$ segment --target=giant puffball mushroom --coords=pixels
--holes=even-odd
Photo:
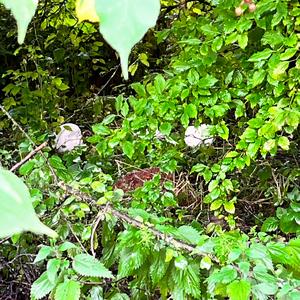
[[[202,144],[206,145],[210,145],[213,143],[213,139],[210,133],[210,131],[211,125],[203,124],[198,127],[192,126],[187,127],[186,131],[185,132],[185,142],[188,146],[193,148],[198,146]]]
[[[70,123],[66,123],[60,126],[60,131],[56,136],[55,143],[55,147],[59,153],[62,153],[72,151],[74,148],[83,144],[82,138],[82,134],[80,129],[77,125]]]

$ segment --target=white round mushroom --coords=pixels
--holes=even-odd
[[[187,127],[186,131],[185,132],[185,140],[184,138],[186,145],[187,145],[193,148],[198,146],[202,144],[207,145],[211,145],[213,142],[213,138],[210,133],[211,125],[203,124],[198,127],[192,126]]]
[[[59,153],[62,153],[72,151],[74,148],[83,144],[82,138],[82,134],[80,128],[76,125],[72,123],[66,123],[60,126],[60,131],[56,136],[55,143],[55,147]]]

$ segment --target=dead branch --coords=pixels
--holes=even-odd
[[[26,157],[16,164],[9,170],[12,172],[13,172],[18,169],[31,158],[38,152],[42,150],[45,146],[46,148],[47,142],[45,142],[43,143],[29,153]]]

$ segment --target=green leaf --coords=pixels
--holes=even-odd
[[[37,7],[38,1],[39,0],[23,0],[19,1],[13,0],[1,0],[0,2],[4,4],[7,9],[10,9],[17,22],[18,30],[18,43],[21,44],[23,43],[25,38],[27,29],[29,24],[35,13]]]
[[[129,296],[127,294],[123,293],[116,293],[118,294],[114,294],[112,298],[109,299],[111,300],[130,300]]]
[[[241,47],[239,48],[245,49],[248,43],[248,37],[247,33],[244,33],[240,35],[239,34],[237,38],[239,46]]]
[[[289,61],[281,61],[281,62],[277,64],[274,68],[270,69],[269,72],[270,76],[274,79],[277,80],[281,79],[281,78],[285,73],[285,72],[289,66]]]
[[[131,159],[134,153],[134,148],[133,143],[129,141],[125,141],[122,145],[122,149],[125,155],[126,155]]]
[[[227,292],[230,300],[245,300],[249,299],[250,296],[251,286],[250,282],[249,282],[245,280],[235,280],[227,286]]]
[[[260,70],[254,72],[252,79],[251,78],[252,87],[255,87],[263,82],[264,78],[265,78],[266,72],[264,69],[260,69]]]
[[[80,284],[77,282],[73,280],[68,280],[64,282],[59,284],[56,289],[55,296],[55,300],[79,300],[80,298]]]
[[[286,49],[285,52],[280,54],[280,60],[283,61],[287,60],[294,56],[298,50],[295,48],[288,48],[290,49]]]
[[[19,172],[20,175],[25,176],[29,174],[34,167],[35,166],[35,162],[32,160],[31,160],[27,162],[20,167]]]
[[[196,118],[197,116],[197,109],[195,105],[193,104],[188,104],[185,108],[185,112],[189,117],[190,118]]]
[[[200,242],[201,237],[200,233],[193,227],[191,226],[183,225],[178,228],[175,234],[178,237],[192,244],[198,244],[199,240]]]
[[[210,210],[213,211],[218,209],[222,206],[223,202],[223,200],[215,200],[215,201],[211,203]]]
[[[36,263],[43,260],[49,256],[54,250],[54,248],[49,246],[42,246],[42,247],[39,251],[33,263]]]
[[[162,134],[167,136],[171,133],[172,127],[172,125],[168,122],[164,122],[166,123],[162,123],[159,128],[159,130]]]
[[[266,232],[271,232],[277,230],[278,226],[279,226],[279,222],[277,218],[273,217],[270,217],[268,218],[264,221],[262,226],[261,231]]]
[[[165,261],[166,257],[166,254],[164,250],[159,251],[161,252],[154,252],[152,262],[151,260],[150,273],[151,279],[154,285],[158,284],[160,280],[164,277],[169,266],[169,263]]]
[[[160,0],[146,0],[142,1],[138,0],[115,0],[108,3],[107,0],[96,0],[96,10],[100,20],[100,32],[104,38],[119,54],[121,61],[122,72],[125,79],[128,80],[128,60],[131,49],[136,43],[140,41],[148,29],[154,26],[158,17],[160,10]]]
[[[273,52],[271,49],[268,48],[264,50],[253,54],[248,60],[252,62],[259,62],[265,60],[269,58]]]
[[[55,283],[57,278],[57,274],[60,267],[61,261],[61,260],[56,258],[54,259],[50,259],[47,264],[47,273],[48,279],[49,279],[51,283]]]
[[[233,201],[228,201],[223,204],[225,211],[231,214],[234,214],[235,212],[235,206]]]
[[[87,254],[80,254],[75,256],[72,265],[73,269],[78,273],[83,276],[96,277],[113,278],[111,271],[106,268],[102,263],[92,256],[91,256]]]
[[[31,289],[31,296],[38,300],[39,299],[41,299],[51,292],[54,288],[55,287],[55,283],[52,283],[49,279],[46,271],[32,284]]]
[[[205,76],[198,81],[198,87],[201,88],[209,88],[215,85],[215,84],[218,80],[213,76],[211,75],[207,75]]]
[[[210,269],[212,265],[212,261],[211,261],[210,257],[206,256],[202,258],[200,263],[200,267],[201,269],[205,269],[209,270]]]
[[[215,52],[219,51],[222,48],[223,44],[223,38],[221,37],[216,37],[213,41],[212,46],[212,50]]]
[[[288,138],[284,136],[280,136],[282,137],[279,137],[278,142],[278,146],[279,146],[284,150],[288,150],[289,148],[290,143]]]
[[[0,224],[0,237],[6,237],[24,231],[30,231],[37,234],[45,234],[54,238],[58,235],[52,230],[40,222],[33,208],[29,191],[25,184],[14,174],[4,169],[0,169],[0,209],[1,213]]]
[[[99,286],[94,286],[90,291],[90,293],[91,297],[87,299],[94,300],[104,300],[103,295],[103,288]]]
[[[154,86],[158,94],[162,94],[162,93],[164,90],[166,86],[166,82],[164,78],[161,74],[160,74],[156,76],[154,80]]]

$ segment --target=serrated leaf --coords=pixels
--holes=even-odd
[[[148,29],[154,26],[159,15],[160,9],[160,0],[117,0],[111,1],[108,6],[107,0],[96,0],[96,11],[101,21],[100,24],[100,32],[104,38],[119,54],[121,62],[121,66],[123,75],[126,80],[128,79],[128,60],[131,49],[136,43],[140,41]]]
[[[168,268],[169,264],[169,263],[165,261],[165,251],[161,250],[160,252],[155,252],[154,257],[151,263],[150,270],[150,274],[152,281],[154,285],[158,284],[159,282],[164,276]]]
[[[83,276],[96,277],[113,278],[114,276],[112,275],[111,271],[106,268],[102,263],[92,256],[87,254],[80,254],[75,256],[72,265],[73,269],[78,273]]]
[[[262,226],[261,231],[266,232],[271,232],[277,230],[278,226],[279,226],[279,222],[277,218],[273,217],[270,217],[268,218],[264,221]]]
[[[47,272],[45,272],[32,284],[31,289],[31,296],[38,300],[39,299],[41,299],[51,292],[54,288],[55,287],[55,283],[52,283],[48,278]]]
[[[193,244],[198,244],[199,240],[200,242],[201,237],[200,233],[193,227],[191,226],[183,225],[178,228],[175,234],[177,237],[186,241]]]
[[[37,234],[46,234],[53,238],[58,237],[56,233],[48,227],[41,223],[34,211],[29,191],[25,184],[13,173],[3,169],[0,169],[0,209],[1,213],[0,224],[0,237],[6,237],[24,231],[30,231]]]
[[[103,288],[99,286],[97,286],[93,287],[90,291],[90,300],[104,300],[103,295]]]
[[[95,5],[95,0],[77,0],[75,5],[76,9],[76,14],[78,18],[79,22],[86,20],[93,22],[98,22],[99,20],[99,18],[96,12]]]
[[[245,300],[249,299],[250,296],[251,286],[250,282],[249,282],[245,280],[235,280],[227,286],[227,292],[230,300]]]
[[[55,296],[55,300],[79,300],[80,298],[80,289],[81,287],[79,283],[75,281],[71,280],[68,280],[64,282],[59,284],[56,289]]]
[[[13,15],[17,22],[18,30],[18,43],[21,44],[23,43],[25,38],[27,29],[29,24],[35,13],[37,7],[38,1],[39,0],[23,0],[19,1],[13,0],[1,0],[0,2],[4,4],[7,9],[10,9]]]
[[[61,261],[60,259],[54,258],[55,259],[50,259],[47,264],[47,274],[48,278],[51,283],[55,283],[57,278],[57,274],[60,267]]]

